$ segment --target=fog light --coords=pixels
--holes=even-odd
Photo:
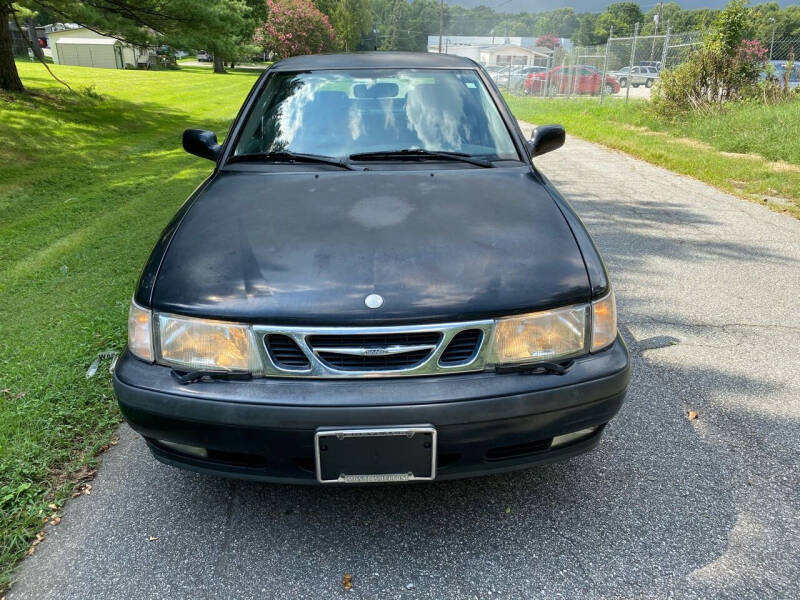
[[[566,434],[554,437],[552,441],[551,448],[563,446],[580,440],[584,438],[588,438],[598,430],[599,426],[593,427]]]
[[[162,440],[155,440],[161,445],[181,453],[202,458],[207,458],[208,454],[206,448],[188,445]]]

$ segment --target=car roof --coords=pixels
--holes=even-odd
[[[269,70],[280,71],[341,69],[400,68],[477,69],[477,64],[470,59],[454,55],[431,53],[393,52],[357,52],[353,53],[306,55],[287,58],[275,63]]]

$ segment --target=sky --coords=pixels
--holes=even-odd
[[[448,4],[453,4],[468,7],[483,5],[500,12],[542,12],[561,7],[573,7],[576,12],[603,12],[608,5],[613,2],[606,0],[576,0],[571,2],[564,0],[444,0]],[[723,8],[728,0],[676,0],[683,9],[708,8]],[[657,1],[651,0],[639,0],[639,4],[644,12],[657,5]],[[797,0],[777,0],[780,5],[784,7],[793,4],[797,4]],[[759,4],[763,2],[751,0],[751,5]]]

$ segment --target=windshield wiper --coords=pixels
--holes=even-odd
[[[440,159],[465,162],[482,167],[489,168],[494,166],[490,161],[478,158],[465,153],[445,151],[436,151],[421,149],[403,149],[399,150],[385,150],[353,154],[349,156],[349,160],[358,161],[404,159]]]
[[[328,164],[340,167],[349,170],[355,169],[345,161],[332,157],[320,155],[297,153],[289,151],[275,151],[263,153],[251,153],[232,156],[228,162],[271,161],[301,162],[310,163]]]

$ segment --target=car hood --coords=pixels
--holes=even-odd
[[[295,173],[221,171],[193,201],[166,249],[153,291],[152,305],[155,310],[190,315],[275,324],[352,325],[464,320],[490,317],[588,301],[591,291],[582,256],[564,217],[541,183],[526,168],[460,169],[428,171],[327,171]],[[379,309],[367,309],[364,297],[375,292],[385,300]]]

